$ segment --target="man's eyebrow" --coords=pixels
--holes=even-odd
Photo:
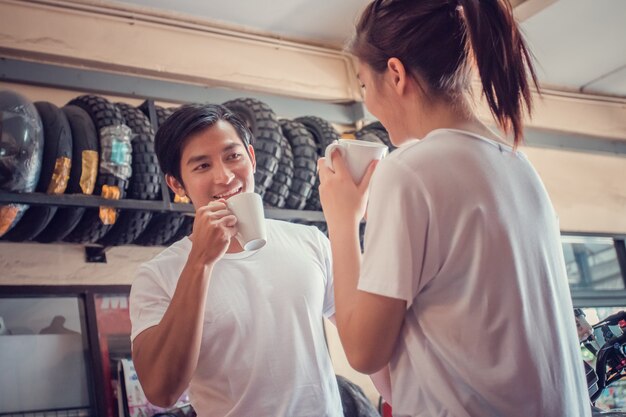
[[[239,147],[243,147],[243,144],[236,142],[231,142],[231,143],[224,147],[222,151],[222,153],[224,153]]]
[[[207,155],[197,155],[191,157],[186,161],[186,165],[191,165],[199,162],[206,161],[210,161],[211,157]],[[232,149],[243,147],[244,145],[240,143],[236,142],[231,142],[224,147],[221,152],[222,154],[234,150]]]
[[[187,160],[186,165],[191,165],[202,161],[209,160],[210,160],[210,157],[206,155],[197,155],[191,157]]]

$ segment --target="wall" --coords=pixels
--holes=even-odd
[[[337,50],[300,44],[228,29],[190,18],[169,16],[116,3],[69,1],[54,1],[46,4],[5,0],[0,3],[0,52],[3,56],[113,72],[140,75],[152,78],[181,81],[207,86],[217,85],[247,90],[263,91],[298,97],[332,101],[351,101],[359,98],[359,87],[354,77],[351,59]]]
[[[553,149],[525,147],[521,150],[526,153],[544,182],[560,219],[560,226],[562,231],[570,232],[611,233],[626,234],[626,187],[623,182],[626,177],[626,157],[605,154],[595,154]]]

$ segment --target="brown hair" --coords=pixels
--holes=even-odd
[[[514,20],[511,7],[507,0],[375,0],[366,7],[356,26],[356,33],[347,50],[367,64],[377,73],[386,71],[388,59],[394,57],[399,59],[410,73],[418,74],[426,83],[430,93],[451,100],[470,89],[472,58],[475,63],[482,82],[482,90],[492,113],[500,127],[506,132],[513,132],[515,147],[522,140],[523,116],[523,104],[531,115],[532,103],[528,74],[537,90],[538,85],[530,53]]]

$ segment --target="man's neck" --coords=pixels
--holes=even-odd
[[[243,247],[241,245],[237,239],[233,237],[226,252],[227,253],[239,253],[244,251]],[[193,243],[193,234],[191,234],[190,236],[189,234],[189,238]]]

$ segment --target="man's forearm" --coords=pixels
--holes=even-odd
[[[137,336],[133,346],[133,360],[143,388],[149,401],[160,406],[168,406],[173,404],[187,387],[196,368],[201,344],[205,307],[211,271],[210,267],[187,264],[182,272],[170,304],[160,323]]]

